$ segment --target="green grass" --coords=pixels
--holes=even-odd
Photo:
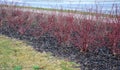
[[[74,68],[72,67],[79,65],[74,63],[74,62],[67,61],[63,59],[60,59],[56,57],[51,56],[51,54],[49,53],[44,52],[42,53],[35,51],[31,46],[27,45],[24,41],[20,41],[15,39],[12,39],[8,37],[6,37],[2,35],[0,35],[0,68],[3,68],[1,69],[0,70],[14,70],[12,69],[16,66],[22,66],[22,70],[33,70],[33,67],[38,67],[43,68],[40,70],[44,69],[42,70],[79,70],[81,69]]]

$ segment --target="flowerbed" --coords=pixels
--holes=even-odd
[[[37,50],[41,51],[40,47],[45,48],[49,51],[50,48],[51,50],[50,51],[54,53],[54,54],[57,53],[52,50],[54,50],[58,52],[58,54],[61,54],[63,52],[66,56],[78,54],[78,51],[86,53],[87,52],[90,54],[85,56],[92,59],[94,58],[88,56],[90,56],[92,56],[92,54],[88,52],[90,52],[98,51],[102,48],[106,48],[102,50],[108,53],[107,51],[110,50],[110,54],[112,53],[113,55],[111,56],[104,54],[101,56],[106,56],[111,59],[113,59],[109,57],[113,57],[115,55],[119,56],[120,52],[120,13],[118,8],[116,8],[116,14],[113,16],[108,16],[103,18],[102,19],[100,14],[96,13],[96,16],[92,17],[90,16],[92,15],[87,16],[79,15],[79,17],[77,18],[72,14],[64,15],[61,13],[58,14],[54,13],[50,14],[40,13],[35,13],[27,11],[26,12],[18,9],[19,10],[14,10],[14,8],[6,9],[2,7],[1,6],[0,11],[0,33],[8,35],[12,37],[16,37],[21,39],[25,39],[24,38],[37,44],[44,43],[40,41],[42,40],[43,41],[47,40],[46,45],[45,45],[39,46],[38,45],[36,46]],[[65,48],[72,48],[70,52],[69,50],[67,54],[63,51],[65,50],[66,52]],[[72,49],[74,52],[74,49],[76,53],[71,53]],[[52,46],[49,46],[48,43],[48,42],[52,44]],[[112,18],[114,17],[113,21],[109,19],[113,19]],[[44,47],[47,45],[49,47]],[[53,47],[54,44],[54,49],[52,48],[51,47]],[[60,49],[61,49],[61,51],[57,51]],[[67,55],[68,53],[70,55]],[[108,69],[111,70],[113,69]],[[61,47],[62,45],[62,49]],[[88,62],[87,64],[89,64]],[[108,50],[105,50],[106,49]],[[77,56],[78,58],[78,55]]]
[[[99,21],[100,19],[105,20],[111,19],[109,18],[111,17],[107,17],[103,19],[96,15],[96,21],[93,21],[91,17],[87,16],[80,16],[83,18],[75,18],[74,15],[68,14],[70,15],[65,16],[61,14],[55,15],[57,14],[53,14],[47,15],[43,13],[38,13],[24,12],[21,10],[14,10],[13,8],[9,9],[5,9],[1,7],[0,15],[1,15],[0,19],[1,23],[0,24],[1,26],[6,25],[6,27],[10,28],[19,33],[21,34],[19,35],[26,35],[24,34],[30,35],[34,38],[39,39],[40,37],[45,35],[46,34],[50,36],[48,37],[54,37],[60,43],[58,44],[74,45],[74,46],[79,48],[82,51],[92,51],[99,47],[104,47],[104,46],[108,48],[115,54],[120,54],[120,18],[119,13],[117,16],[116,14],[115,20],[111,22],[107,21],[108,22]]]

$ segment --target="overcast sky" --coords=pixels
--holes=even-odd
[[[105,2],[103,1],[108,2],[114,2],[115,1],[120,2],[120,0],[4,0],[7,1],[20,2],[94,2],[96,1]]]

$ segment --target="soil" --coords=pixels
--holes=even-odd
[[[0,34],[2,34],[10,37],[15,38],[22,40],[28,41],[30,45],[32,45],[35,50],[36,48],[36,51],[43,52],[43,51],[47,52],[51,52],[53,56],[60,57],[67,59],[71,61],[73,61],[81,65],[76,67],[81,69],[79,70],[120,70],[120,58],[116,56],[113,55],[108,48],[104,47],[98,48],[94,51],[83,52],[79,52],[81,51],[76,47],[75,46],[59,45],[57,41],[54,37],[50,37],[46,35],[43,36],[45,37],[39,37],[41,38],[37,39],[31,35],[30,35],[29,31],[23,35],[20,34],[16,31],[11,28],[5,26],[1,27],[0,28]]]

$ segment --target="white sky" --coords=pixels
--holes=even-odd
[[[14,2],[22,2],[22,0],[1,0],[3,1]]]
[[[40,2],[45,2],[43,1],[48,2],[93,2],[97,1],[104,2],[105,1],[106,2],[110,2],[110,1],[114,2],[115,1],[120,2],[120,0],[4,0],[6,1],[19,2],[37,2],[35,1]]]

